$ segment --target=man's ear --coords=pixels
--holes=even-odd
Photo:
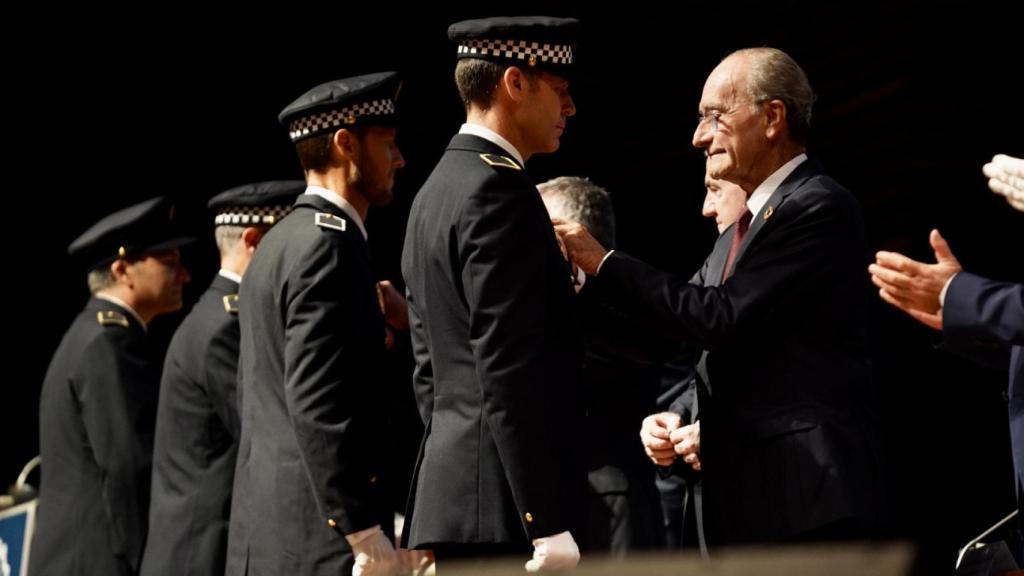
[[[118,258],[109,265],[109,270],[114,280],[115,284],[120,284],[128,281],[127,270],[129,264],[127,260],[122,258]]]
[[[530,88],[529,79],[518,66],[510,66],[505,70],[498,88],[505,91],[512,100],[517,101],[522,100],[525,94]]]
[[[787,112],[785,105],[781,100],[773,99],[765,104],[766,136],[769,140],[774,140],[782,134],[783,127],[786,126]]]
[[[331,152],[332,156],[336,155],[349,161],[353,161],[358,151],[359,141],[355,134],[349,130],[343,128],[334,132],[332,139],[332,148]]]
[[[265,232],[263,229],[256,227],[246,227],[242,233],[242,238],[245,248],[247,254],[251,255],[255,251]]]

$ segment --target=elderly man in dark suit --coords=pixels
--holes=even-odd
[[[458,43],[457,84],[468,118],[421,189],[412,206],[402,261],[416,364],[414,380],[419,406],[427,428],[417,467],[404,536],[413,547],[433,548],[439,565],[452,558],[534,553],[527,569],[570,567],[577,561],[585,490],[584,452],[562,441],[566,434],[578,435],[583,415],[577,375],[581,353],[569,267],[561,254],[542,201],[524,165],[533,154],[554,152],[574,106],[568,87],[578,23],[573,19],[522,17],[465,21],[450,26],[449,37]]]
[[[239,433],[236,387],[239,337],[238,322],[238,289],[244,273],[261,238],[271,226],[289,212],[296,196],[306,187],[304,181],[272,181],[245,185],[222,192],[209,200],[208,207],[214,214],[215,236],[220,255],[220,269],[211,284],[176,331],[165,358],[157,415],[149,521],[150,528],[141,570],[142,575],[222,576],[224,572],[230,504]]]
[[[385,72],[329,82],[309,90],[280,113],[305,172],[307,187],[290,213],[265,235],[240,287],[240,343],[239,376],[242,427],[230,523],[226,574],[366,575],[390,572],[396,565],[396,554],[388,535],[394,519],[393,508],[387,504],[380,439],[388,416],[386,408],[390,392],[375,377],[385,351],[385,328],[364,224],[369,208],[390,202],[396,173],[405,163],[395,142],[396,98],[401,84],[396,74]]]
[[[72,243],[68,252],[89,269],[88,282],[92,297],[67,331],[47,369],[40,401],[40,448],[43,461],[39,505],[29,570],[31,575],[138,575],[146,537],[154,427],[162,353],[154,349],[145,328],[156,317],[182,308],[182,286],[190,277],[181,264],[178,248],[193,239],[183,236],[176,221],[174,207],[167,198],[155,198],[117,212],[101,220]]]
[[[560,223],[558,229],[572,257],[618,305],[668,337],[700,346],[698,401],[700,425],[700,459],[676,412],[646,418],[642,434],[650,456],[661,465],[671,464],[679,447],[688,462],[702,467],[703,490],[699,506],[706,541],[712,544],[846,539],[871,535],[880,509],[880,479],[876,421],[869,404],[869,370],[865,339],[866,286],[860,270],[867,257],[863,225],[857,200],[804,154],[813,94],[803,71],[787,54],[773,48],[741,49],[725,58],[707,79],[699,106],[700,118],[692,143],[706,152],[709,176],[737,183],[748,194],[746,214],[719,239],[700,272],[689,282],[655,269],[619,251],[608,252],[575,223]]]

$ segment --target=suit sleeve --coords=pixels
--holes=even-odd
[[[531,539],[552,535],[570,529],[566,498],[560,497],[566,483],[553,446],[564,439],[555,438],[549,408],[550,387],[560,383],[548,381],[543,357],[545,337],[545,305],[550,282],[563,282],[570,291],[568,276],[549,279],[544,263],[553,247],[553,234],[539,198],[528,189],[493,186],[485,186],[470,199],[462,219],[460,255],[463,263],[462,279],[470,315],[470,341],[476,362],[476,371],[482,394],[484,416],[492,434],[514,499],[522,518],[528,511],[533,521],[523,524]]]
[[[1005,370],[1008,363],[1008,347],[1015,345],[1024,345],[1024,284],[995,281],[962,271],[953,280],[948,288],[943,309],[943,326],[944,346],[954,352],[977,360],[1000,370]]]
[[[360,334],[360,279],[352,277],[353,271],[344,269],[345,251],[344,243],[334,237],[313,244],[296,264],[289,276],[289,297],[286,311],[284,369],[286,402],[302,460],[320,511],[326,518],[336,520],[338,529],[347,534],[371,527],[379,522],[379,512],[383,505],[375,491],[371,490],[372,474],[365,455],[368,448],[362,444],[367,437],[358,430],[361,392],[373,384],[353,379],[351,368],[362,362],[354,342],[372,335]]]
[[[630,311],[660,325],[665,332],[680,340],[711,350],[732,346],[770,332],[773,324],[777,327],[800,322],[805,315],[814,313],[813,303],[821,301],[824,295],[837,289],[840,266],[859,263],[865,258],[854,239],[861,235],[858,209],[851,200],[845,201],[821,187],[801,200],[791,199],[781,204],[772,218],[758,234],[728,281],[719,286],[700,286],[654,268],[619,251],[612,253],[603,265],[597,281],[607,283],[620,305],[629,306]]]
[[[700,348],[683,342],[676,348],[677,356],[665,362],[662,370],[660,387],[656,405],[659,412],[669,411],[678,414],[686,425],[694,423],[696,397],[697,377],[696,363],[700,353]],[[700,286],[704,285],[710,260],[710,256],[691,278],[690,283]]]
[[[407,299],[410,328],[410,337],[415,366],[413,373],[413,386],[417,400],[417,406],[424,425],[428,425],[433,414],[434,382],[433,367],[428,344],[426,340],[427,334],[418,310],[418,306],[411,293],[407,292]]]
[[[146,532],[153,431],[141,429],[146,423],[153,424],[154,414],[148,414],[156,405],[144,397],[153,392],[151,383],[139,381],[142,375],[120,350],[116,341],[101,336],[91,343],[83,356],[89,360],[83,363],[76,378],[83,422],[94,457],[101,472],[102,502],[111,532],[110,538],[114,554],[124,558],[136,573],[139,569],[144,537]],[[83,531],[96,527],[82,526]]]
[[[221,326],[214,334],[207,351],[205,376],[207,392],[220,420],[237,443],[240,438],[239,400],[237,394],[239,343],[237,323]]]

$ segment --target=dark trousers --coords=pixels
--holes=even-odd
[[[586,551],[610,554],[616,557],[623,557],[630,552],[661,549],[665,548],[665,535],[659,495],[652,482],[637,482],[631,483],[625,491],[599,494],[593,493],[589,495],[589,512],[587,520],[587,532]]]

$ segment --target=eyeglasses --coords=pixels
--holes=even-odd
[[[731,109],[727,111],[715,110],[710,110],[703,114],[699,114],[697,126],[698,131],[708,121],[712,132],[717,132],[719,129],[719,121],[721,117],[733,114],[740,110],[743,106],[753,104],[760,104],[761,102],[750,101],[737,104]]]

